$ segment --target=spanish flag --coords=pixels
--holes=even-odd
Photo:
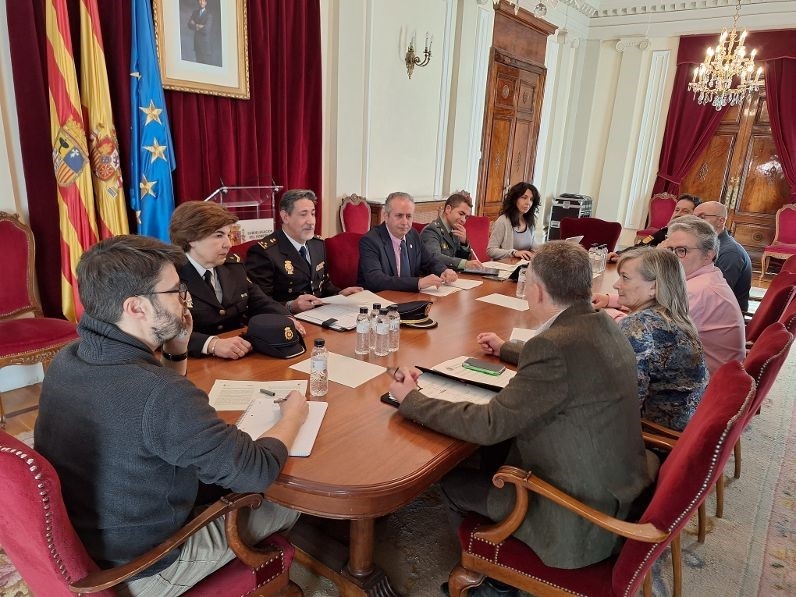
[[[81,42],[81,96],[88,140],[89,152],[95,204],[99,215],[98,223],[101,239],[129,232],[116,131],[113,118],[103,44],[96,0],[80,0]]]
[[[77,321],[83,311],[79,300],[75,268],[84,251],[97,242],[98,238],[87,143],[83,121],[72,48],[66,0],[46,0],[47,67],[49,82],[49,98],[51,129],[53,148],[52,156],[58,188],[58,198],[61,239],[62,306],[64,315],[70,320]]]

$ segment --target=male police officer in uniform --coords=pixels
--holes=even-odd
[[[246,266],[250,277],[264,292],[285,305],[291,313],[295,314],[323,304],[322,298],[340,293],[345,296],[361,291],[361,287],[350,287],[340,290],[329,279],[324,241],[314,234],[316,194],[312,191],[299,189],[286,191],[280,201],[281,229],[266,237],[249,249],[246,260]]]

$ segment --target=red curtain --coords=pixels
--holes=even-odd
[[[796,112],[796,59],[783,58],[765,62],[765,74],[767,101],[767,107],[771,122],[772,135],[778,152],[784,175],[791,188],[790,204],[796,202],[796,127],[791,120]]]
[[[223,182],[228,186],[278,183],[286,188],[308,188],[320,193],[322,180],[321,149],[322,136],[321,93],[320,0],[257,0],[248,2],[250,100],[240,100],[170,91],[165,92],[178,164],[173,176],[177,201],[204,198]],[[22,164],[27,190],[30,221],[37,243],[37,276],[43,307],[48,316],[61,316],[59,260],[52,253],[60,249],[55,180],[52,168],[47,86],[43,0],[7,2],[7,18],[22,151]],[[130,29],[131,8],[129,0],[116,0],[99,4],[111,95],[120,146],[123,175],[129,181],[130,106],[129,87]],[[77,65],[79,70],[79,0],[68,0]],[[321,205],[319,201],[317,222],[320,227]]]
[[[694,100],[692,92],[688,91],[687,86],[691,79],[694,64],[683,63],[678,65],[676,73],[659,162],[659,169],[653,188],[653,193],[668,192],[674,195],[679,195],[680,184],[697,158],[707,146],[720,123],[722,112],[716,110],[710,106],[700,105]]]

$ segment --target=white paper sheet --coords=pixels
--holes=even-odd
[[[246,411],[237,422],[237,427],[255,439],[272,427],[281,419],[282,414],[280,406],[274,402],[274,398],[263,397],[253,400]],[[309,457],[323,419],[328,406],[328,402],[308,401],[309,411],[308,415],[289,450],[289,456]]]
[[[525,311],[529,309],[529,307],[526,299],[521,299],[497,293],[495,293],[476,299],[477,300],[503,307],[510,308],[519,311]]]
[[[340,295],[336,295],[325,297],[321,299],[325,304],[352,305],[357,307],[361,305],[366,305],[370,306],[374,303],[381,303],[382,306],[387,306],[394,303],[368,290],[364,290],[347,296]]]
[[[369,307],[374,303],[379,303],[384,307],[394,303],[369,291],[365,290],[348,296],[336,295],[323,298],[324,305],[299,313],[295,317],[300,320],[319,325],[330,319],[338,320],[330,327],[340,330],[353,330],[356,326],[356,320],[360,306],[365,305]]]
[[[433,286],[425,288],[419,291],[421,293],[439,297],[446,296],[456,292],[458,292],[462,289],[451,285],[443,285],[441,286]]]
[[[417,380],[423,394],[428,397],[454,402],[472,402],[478,404],[487,404],[496,394],[496,392],[486,389],[466,384],[429,373],[424,372]]]
[[[328,358],[328,370],[329,380],[349,387],[354,388],[387,371],[385,367],[357,359],[334,353],[329,353]],[[294,364],[289,368],[308,374],[310,373],[310,358]]]
[[[459,278],[454,282],[449,285],[461,289],[468,290],[479,286],[483,284],[483,281],[479,280],[474,280]]]
[[[503,271],[513,272],[517,267],[521,265],[525,265],[530,262],[522,260],[514,264],[510,264],[502,262],[495,261],[491,261],[482,263],[483,267],[497,269]]]
[[[463,367],[462,362],[471,357],[465,356],[460,356],[443,362],[432,367],[432,369],[462,379],[480,382],[500,387],[505,387],[516,374],[516,372],[507,368],[499,375],[491,375],[468,369]]]
[[[530,339],[534,337],[539,333],[538,329],[517,328],[513,328],[510,338],[510,340],[517,341],[526,342]]]
[[[264,389],[274,392],[276,398],[284,398],[290,391],[295,390],[302,394],[306,394],[308,380],[266,381],[245,381],[217,379],[209,393],[209,402],[217,411],[230,410],[245,410],[254,399],[264,396],[259,389]]]

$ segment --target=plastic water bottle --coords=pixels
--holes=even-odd
[[[374,353],[377,356],[387,356],[389,353],[389,331],[388,308],[380,308],[377,319],[376,330],[376,337]]]
[[[388,313],[389,329],[389,351],[394,352],[398,351],[400,342],[400,316],[397,305],[390,305]]]
[[[314,347],[311,356],[310,381],[310,393],[312,397],[318,397],[325,396],[328,391],[328,352],[325,346],[325,340],[317,337],[314,341]]]
[[[381,307],[381,303],[375,303],[372,305],[372,309],[370,313],[370,331],[369,346],[370,350],[374,350],[376,341],[376,327],[379,311]]]
[[[517,284],[515,295],[518,298],[525,298],[525,290],[526,282],[527,266],[521,268],[518,273]]]
[[[370,351],[370,321],[368,307],[366,306],[361,306],[356,322],[356,335],[355,354],[360,355],[367,355]]]
[[[601,261],[600,266],[600,272],[605,272],[608,254],[607,244],[603,244],[599,246],[600,253],[600,257]]]

